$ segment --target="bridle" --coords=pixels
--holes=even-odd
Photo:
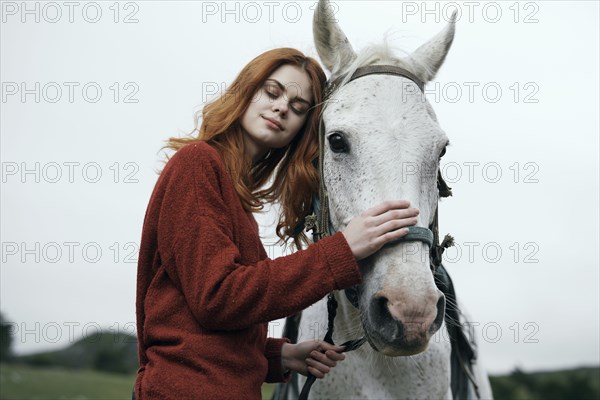
[[[317,198],[313,198],[313,213],[305,218],[305,225],[306,231],[312,230],[313,239],[314,243],[327,236],[335,234],[336,230],[332,224],[329,215],[329,200],[326,185],[325,187],[323,170],[325,143],[325,125],[321,117],[318,134],[319,144],[318,168],[320,176],[319,194]],[[453,245],[453,238],[447,234],[439,245],[438,216],[438,206],[436,210],[432,222],[428,228],[411,226],[407,235],[385,245],[416,241],[428,244],[430,251],[430,262],[432,273],[435,274],[436,268],[441,264],[443,251],[448,247]],[[371,65],[358,68],[346,82],[343,75],[327,85],[324,94],[325,101],[330,98],[333,93],[345,84],[364,76],[376,74],[383,74],[404,77],[416,84],[423,93],[425,84],[411,72],[401,67],[390,65]],[[337,301],[334,294],[330,292],[327,303],[328,313],[328,329],[323,341],[333,344],[333,329],[337,306]],[[447,197],[452,195],[451,188],[447,186],[438,170],[437,186],[440,197]],[[352,305],[357,308],[359,299],[358,286],[354,286],[344,290],[346,296]],[[307,400],[310,389],[316,378],[309,373],[308,378],[299,396],[299,400]],[[358,339],[349,341],[341,345],[345,348],[345,352],[357,349],[366,341],[366,336]]]

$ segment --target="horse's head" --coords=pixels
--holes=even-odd
[[[321,0],[315,13],[313,26],[316,46],[320,58],[331,74],[330,82],[341,78],[340,84],[329,97],[322,116],[325,130],[323,168],[323,179],[329,193],[329,206],[331,222],[340,230],[344,229],[351,219],[367,209],[385,200],[406,199],[421,211],[417,226],[428,228],[433,220],[438,200],[438,191],[436,181],[440,158],[448,142],[448,138],[438,124],[434,111],[422,92],[413,81],[401,76],[378,74],[365,76],[345,83],[358,67],[375,64],[402,66],[425,84],[432,79],[443,62],[454,36],[454,20],[437,36],[405,58],[396,58],[386,46],[371,47],[357,54],[332,16],[328,1]],[[386,355],[395,356],[416,354],[425,350],[431,337],[444,322],[445,299],[434,283],[429,257],[429,245],[416,241],[387,245],[374,255],[360,262],[364,280],[358,291],[363,328],[372,347]]]

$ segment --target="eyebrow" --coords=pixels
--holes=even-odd
[[[265,83],[272,82],[270,83],[275,83],[281,90],[287,92],[287,91],[284,85],[280,82],[275,79],[271,78],[268,78],[265,82]],[[304,99],[298,96],[291,100],[293,100],[298,101],[304,103],[310,107],[311,105],[311,103]]]

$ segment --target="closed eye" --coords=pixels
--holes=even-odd
[[[298,115],[302,115],[307,113],[310,108],[307,104],[301,101],[296,101],[291,103],[291,107],[292,111]]]
[[[264,89],[267,94],[269,98],[274,99],[278,98],[281,94],[281,92],[279,88],[277,86],[273,85],[265,85]]]

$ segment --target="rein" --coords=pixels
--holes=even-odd
[[[314,243],[327,236],[333,235],[338,230],[332,225],[329,215],[329,199],[323,176],[325,129],[323,119],[321,118],[318,135],[319,141],[319,153],[318,166],[320,178],[319,193],[318,198],[313,198],[313,214],[306,216],[305,221],[306,231],[312,230],[313,239]],[[436,268],[441,265],[442,255],[445,249],[453,244],[453,238],[447,234],[441,244],[439,244],[438,222],[438,206],[431,224],[428,228],[410,226],[408,234],[385,245],[395,244],[400,242],[419,241],[428,245],[430,249],[430,263],[432,271],[435,275]],[[358,68],[344,84],[364,76],[375,74],[383,74],[404,77],[416,84],[420,90],[424,93],[424,83],[409,71],[401,67],[389,65],[371,65]],[[328,295],[327,307],[328,311],[328,329],[323,341],[333,344],[334,321],[337,311],[337,301],[333,292]],[[342,84],[345,77],[343,76],[329,83],[325,90],[324,97],[326,101]],[[438,170],[437,185],[440,197],[447,197],[452,195],[451,188],[447,186]],[[348,341],[340,345],[345,347],[344,352],[353,351],[360,347],[368,339],[364,337]],[[309,373],[298,400],[307,400],[311,385],[316,381],[316,377]],[[354,286],[344,290],[345,295],[353,306],[358,308],[358,286]]]

